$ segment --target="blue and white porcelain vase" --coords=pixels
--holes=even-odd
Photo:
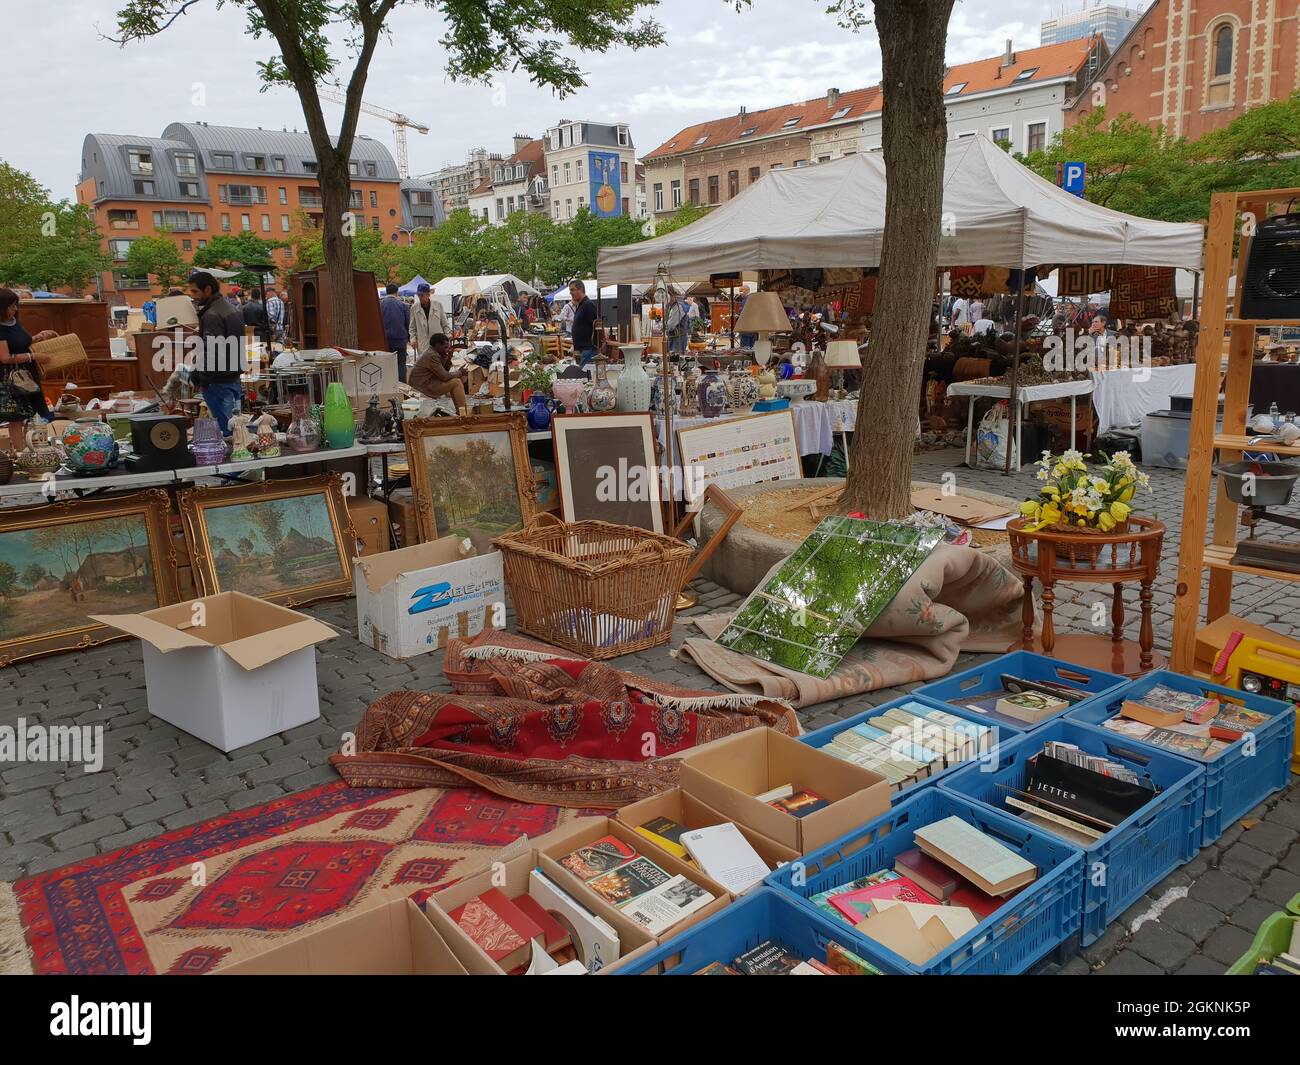
[[[643,412],[650,409],[651,399],[651,381],[642,363],[642,354],[646,347],[641,344],[627,344],[619,346],[624,360],[623,369],[618,380],[616,390],[617,399],[616,409],[621,412]]]

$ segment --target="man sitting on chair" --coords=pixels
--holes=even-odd
[[[463,413],[467,405],[463,370],[452,370],[450,340],[444,333],[437,333],[430,338],[429,349],[418,360],[411,370],[409,382],[411,387],[429,397],[450,396],[458,413]]]

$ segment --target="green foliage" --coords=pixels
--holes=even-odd
[[[1242,113],[1221,129],[1207,133],[1197,140],[1175,139],[1126,113],[1112,118],[1100,107],[1089,113],[1082,122],[1057,134],[1048,148],[1018,158],[1042,177],[1054,182],[1058,164],[1082,160],[1087,166],[1086,199],[1129,214],[1169,221],[1195,221],[1207,218],[1211,194],[1219,191],[1293,187],[1300,181],[1300,93]]]
[[[660,236],[679,230],[706,216],[709,212],[709,208],[685,201],[671,217],[661,222],[656,222],[654,236]]]
[[[145,236],[132,241],[124,266],[126,272],[135,277],[154,276],[163,290],[180,285],[187,278],[190,268],[179,248],[164,228],[158,236]]]
[[[463,276],[501,272],[499,258],[500,250],[494,243],[493,227],[485,220],[474,217],[468,209],[453,210],[437,230],[416,232],[411,246],[398,249],[398,258],[402,274],[408,278],[418,273],[432,281],[448,276]]]
[[[361,228],[353,236],[351,244],[354,269],[372,272],[380,285],[397,279],[398,265],[401,259],[400,249],[385,240],[382,235],[368,228]],[[295,270],[305,270],[319,267],[324,261],[323,232],[303,218],[290,243],[294,250]]]
[[[80,290],[92,284],[96,275],[110,265],[111,259],[102,249],[102,238],[85,206],[51,199],[49,192],[27,173],[0,161],[0,282],[48,289],[69,288]]]

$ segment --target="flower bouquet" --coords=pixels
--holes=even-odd
[[[1049,530],[1058,532],[1103,534],[1124,531],[1133,508],[1131,503],[1138,488],[1151,492],[1148,475],[1137,469],[1127,451],[1120,451],[1109,457],[1100,453],[1106,464],[1090,470],[1079,451],[1070,449],[1058,458],[1046,450],[1038,463],[1037,479],[1043,483],[1038,496],[1023,503],[1019,512],[1026,520],[1022,528],[1027,533]]]

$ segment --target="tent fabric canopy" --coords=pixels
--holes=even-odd
[[[511,274],[494,274],[473,276],[448,276],[432,284],[435,294],[442,296],[460,296],[468,294],[482,294],[502,285],[506,282],[512,282],[519,293],[531,295],[538,295],[537,289]]]
[[[419,274],[418,274],[398,289],[398,294],[404,296],[413,296],[417,294],[419,285],[429,283]]]
[[[637,244],[600,249],[597,268],[602,281],[626,282],[650,280],[661,263],[675,280],[700,279],[721,271],[879,266],[885,218],[886,178],[883,154],[872,151],[809,167],[771,171],[732,200],[681,230]],[[1204,227],[1197,223],[1168,223],[1127,215],[1078,198],[1034,174],[986,137],[978,135],[949,142],[946,155],[939,265],[1018,268],[1059,263],[1166,266],[1201,269]]]

